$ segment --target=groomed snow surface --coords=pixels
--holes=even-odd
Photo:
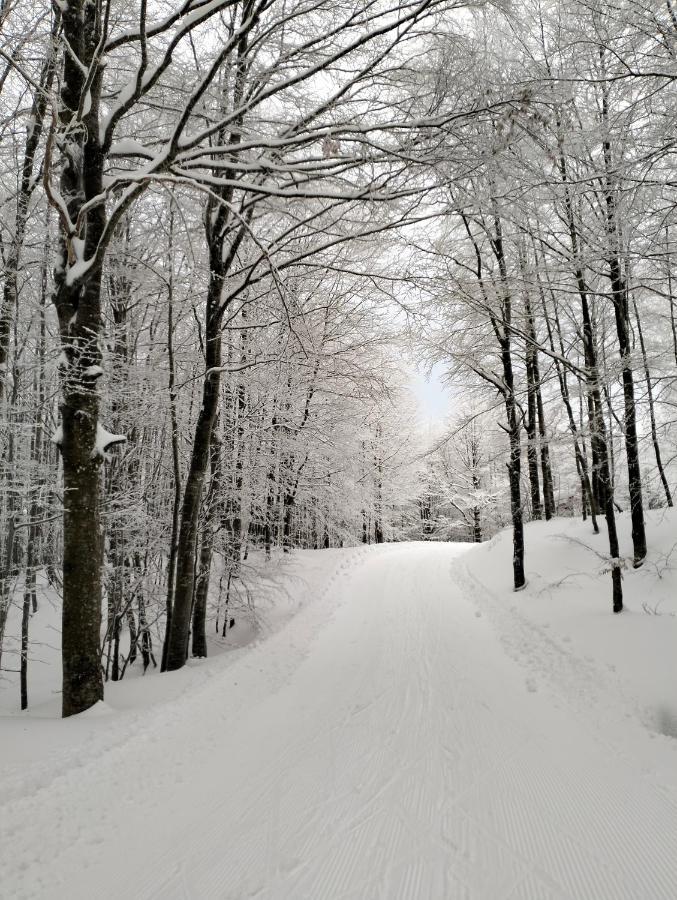
[[[649,525],[651,554],[642,570],[625,572],[626,612],[612,616],[608,575],[603,573],[604,536],[593,537],[587,525],[567,519],[528,526],[527,590],[515,595],[509,589],[511,535],[503,533],[486,545],[403,544],[294,554],[295,586],[286,598],[288,613],[254,642],[168,676],[150,675],[107,687],[106,703],[81,716],[61,722],[47,693],[29,715],[6,712],[0,723],[0,897],[5,898],[184,900],[350,900],[676,900],[677,888],[677,519],[653,512]],[[16,685],[5,680],[0,695],[3,711],[16,704]],[[46,648],[42,669],[55,674]]]

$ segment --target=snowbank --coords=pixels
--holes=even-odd
[[[643,567],[633,570],[629,515],[621,515],[618,520],[622,554],[628,559],[623,571],[624,612],[613,615],[604,520],[600,521],[600,535],[593,535],[591,525],[571,518],[529,523],[525,528],[527,588],[516,594],[511,589],[512,532],[506,530],[465,556],[466,571],[473,590],[480,585],[478,614],[490,615],[508,652],[524,666],[532,688],[544,683],[567,698],[567,702],[591,713],[631,754],[633,745],[626,726],[628,717],[640,725],[642,733],[662,745],[664,759],[660,776],[677,793],[677,510],[660,510],[647,512],[648,555]]]

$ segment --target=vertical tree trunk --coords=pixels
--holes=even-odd
[[[584,445],[579,444],[578,430],[571,402],[566,371],[558,359],[553,359],[560,389],[560,393],[567,413],[569,427],[573,440],[576,465],[581,482],[582,514],[585,521],[588,509],[592,518],[593,530],[595,534],[599,534],[599,527],[597,521],[597,508],[589,476],[587,459]],[[542,292],[541,301],[550,349],[556,353],[552,327],[548,313],[544,295]],[[555,329],[557,328],[559,353],[564,360],[565,354],[557,306],[555,301],[554,310]]]
[[[21,258],[28,218],[29,203],[37,182],[34,176],[35,158],[42,134],[46,110],[54,75],[56,38],[61,19],[58,7],[55,11],[51,40],[48,45],[47,56],[42,66],[39,82],[36,86],[28,122],[19,188],[16,201],[16,213],[9,246],[4,260],[3,273],[3,291],[0,303],[0,405],[4,399],[12,321],[18,301],[18,288]]]
[[[624,428],[631,513],[634,566],[639,567],[645,559],[647,551],[636,418],[636,408],[631,354],[628,285],[622,274],[621,266],[612,152],[608,128],[609,116],[609,85],[603,81],[601,88],[602,98],[603,152],[605,176],[604,195],[607,237],[609,243],[607,264],[621,361],[625,419]],[[600,48],[601,67],[604,73],[605,50]]]
[[[675,299],[673,293],[673,288],[669,234],[669,225],[665,227],[666,246],[666,270],[671,328],[673,344],[673,351],[675,363],[677,364],[677,325],[675,311]]]
[[[199,573],[196,586],[192,620],[192,657],[197,658],[206,658],[208,654],[206,635],[206,622],[209,586],[213,548],[213,533],[209,523],[205,523],[205,528],[202,537],[199,560]]]
[[[62,709],[64,717],[85,710],[104,696],[100,659],[100,633],[102,585],[102,550],[100,504],[100,464],[107,447],[125,438],[107,439],[99,423],[100,402],[96,386],[98,377],[102,374],[100,340],[102,326],[100,249],[107,223],[104,204],[94,204],[82,219],[80,213],[84,204],[103,193],[104,152],[100,142],[99,111],[103,66],[94,59],[101,36],[102,23],[97,5],[81,0],[72,0],[62,7],[62,33],[69,47],[64,59],[58,115],[60,131],[64,138],[60,143],[62,157],[60,193],[66,205],[70,222],[81,222],[79,234],[72,233],[57,202],[61,222],[60,255],[54,277],[54,303],[57,310],[63,351],[61,424],[57,441],[63,458],[64,516],[62,651],[63,673]],[[73,264],[84,259],[90,262],[86,270],[78,273]],[[50,151],[44,163],[49,175]],[[81,114],[82,128],[73,129]],[[94,67],[92,80],[88,81],[90,65]],[[87,93],[86,109],[79,113]]]
[[[620,262],[615,257],[610,263],[610,267],[615,314],[620,353],[622,364],[622,376],[624,403],[624,425],[631,513],[634,566],[639,567],[646,557],[647,549],[644,516],[636,416],[636,406],[634,388],[634,379],[631,362],[631,351],[629,331],[627,287],[620,275]]]
[[[588,388],[592,406],[593,422],[591,441],[595,449],[595,456],[599,460],[598,483],[599,498],[606,518],[611,562],[612,590],[612,606],[614,614],[623,610],[622,579],[620,551],[615,519],[614,498],[606,431],[592,324],[587,299],[587,290],[580,293],[582,306],[585,355],[588,374]]]
[[[509,336],[505,336],[502,351],[502,356],[504,379],[507,388],[504,398],[508,427],[508,432],[510,449],[508,467],[510,494],[511,515],[513,527],[513,583],[515,591],[522,589],[526,583],[524,567],[524,535],[523,514],[521,498],[521,460],[520,425],[514,393],[514,379]]]
[[[622,578],[620,552],[615,517],[613,489],[609,464],[609,456],[603,410],[594,333],[588,299],[588,289],[580,259],[579,238],[569,188],[569,182],[566,159],[560,146],[559,166],[564,190],[565,213],[569,233],[574,274],[580,301],[583,322],[582,335],[587,378],[587,397],[591,436],[591,451],[593,463],[593,477],[594,495],[604,512],[607,526],[612,582],[612,606],[614,614],[623,610]]]
[[[374,521],[374,543],[379,544],[384,542],[384,534],[382,518],[382,479],[380,461],[377,465],[377,475],[375,500]]]
[[[247,396],[244,382],[241,377],[236,384],[230,407],[230,417],[227,421],[226,438],[229,431],[233,438],[229,441],[230,462],[228,467],[232,473],[232,478],[227,479],[228,484],[222,523],[226,533],[226,543],[225,562],[227,573],[227,601],[229,600],[231,585],[239,575],[241,562],[243,528],[244,443]],[[240,360],[244,371],[248,356],[246,331],[243,326],[241,337]],[[247,322],[244,309],[241,314],[243,325]]]
[[[479,506],[475,505],[472,509],[472,526],[473,542],[478,543],[482,543],[481,511]],[[480,480],[475,470],[473,472],[472,477],[473,489],[477,491],[481,488]]]
[[[508,465],[512,521],[513,527],[513,585],[515,591],[521,590],[526,584],[524,565],[524,557],[525,553],[523,515],[521,495],[521,430],[516,398],[511,341],[512,299],[508,283],[506,259],[504,251],[502,226],[495,199],[494,202],[494,236],[492,245],[498,264],[503,293],[502,304],[502,314],[503,326],[494,320],[493,328],[501,349],[501,358],[505,388],[503,393],[507,420],[510,451]]]
[[[223,281],[220,247],[218,257],[212,260],[207,302],[205,340],[206,371],[202,393],[202,404],[198,415],[188,473],[186,478],[181,512],[178,543],[176,585],[167,653],[167,669],[171,671],[181,668],[186,662],[193,603],[195,574],[195,552],[200,508],[205,477],[210,457],[211,434],[218,409],[220,385],[221,347],[221,308]]]
[[[172,519],[170,537],[169,555],[167,565],[167,584],[165,606],[165,631],[161,661],[161,672],[166,671],[170,635],[172,624],[178,544],[182,496],[177,407],[176,373],[174,351],[174,281],[173,266],[170,265],[167,293],[167,317],[168,387],[171,435],[173,486]],[[169,249],[170,259],[173,250],[174,216],[173,196],[169,210]],[[145,668],[147,664],[144,657]]]
[[[491,239],[491,245],[498,264],[502,292],[500,321],[492,314],[483,274],[483,262],[481,250],[473,235],[468,219],[461,213],[464,228],[474,248],[477,266],[475,273],[483,296],[500,352],[503,375],[503,385],[501,389],[506,411],[507,425],[506,431],[509,439],[509,459],[507,464],[509,479],[511,515],[513,530],[513,587],[515,591],[521,590],[526,584],[524,565],[525,550],[523,514],[521,494],[521,427],[516,400],[511,341],[512,301],[508,281],[501,222],[497,202],[493,199],[494,213],[494,233]]]
[[[542,510],[540,494],[538,451],[536,432],[537,425],[536,400],[536,383],[533,359],[534,354],[533,347],[527,344],[526,361],[527,391],[527,416],[526,421],[527,445],[527,460],[531,497],[532,519],[539,521],[542,517]]]
[[[527,317],[527,333],[530,339],[531,352],[528,354],[531,368],[532,389],[535,397],[539,437],[543,492],[543,507],[546,520],[550,520],[555,512],[554,489],[543,401],[535,322],[530,299],[527,292],[525,299],[525,305]]]
[[[35,563],[34,544],[30,535],[27,546],[26,567],[22,614],[20,664],[20,702],[21,710],[26,710],[28,706],[28,660],[29,638],[29,626],[31,610],[31,605],[35,600]]]
[[[9,609],[12,587],[16,572],[14,564],[14,548],[17,517],[13,513],[8,519],[5,535],[0,540],[0,665],[2,661],[3,641]]]
[[[204,525],[199,560],[199,576],[195,591],[195,599],[193,611],[192,636],[192,657],[207,658],[206,621],[214,541],[215,526],[220,517],[218,511],[223,491],[222,478],[221,440],[219,436],[218,417],[214,421],[210,447],[210,459],[211,479],[205,509]]]
[[[641,322],[637,305],[633,299],[634,310],[643,363],[649,408],[652,442],[658,470],[668,507],[673,507],[673,502],[662,460],[658,438],[655,414],[653,388],[644,338]]]

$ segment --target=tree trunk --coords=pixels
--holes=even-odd
[[[673,351],[675,363],[677,365],[677,325],[675,311],[675,299],[673,293],[673,289],[670,248],[669,235],[669,228],[667,225],[665,229],[666,245],[666,270],[671,328],[673,344]]]
[[[656,423],[654,403],[653,388],[642,327],[637,304],[633,301],[635,316],[643,363],[649,408],[652,442],[658,470],[668,507],[673,508],[673,502],[662,460],[658,438]]]
[[[193,614],[192,641],[192,657],[207,658],[206,619],[214,542],[215,524],[220,519],[218,508],[223,492],[222,477],[221,440],[219,435],[218,415],[214,420],[210,449],[210,457],[211,479],[205,509],[205,517],[199,561],[199,577],[196,587]]]
[[[569,428],[573,439],[575,459],[577,468],[581,483],[582,509],[583,520],[586,520],[586,511],[590,511],[594,533],[599,534],[599,527],[597,521],[597,509],[589,476],[587,459],[584,446],[579,445],[578,430],[571,402],[566,371],[558,359],[553,359],[560,389],[560,393],[567,413]],[[544,295],[540,294],[550,349],[556,353],[552,327],[548,313]],[[565,357],[564,347],[556,301],[553,294],[555,326],[557,330],[560,356]]]
[[[636,407],[630,345],[627,287],[621,276],[620,261],[615,256],[610,262],[610,272],[620,356],[622,363],[622,378],[625,416],[624,427],[631,513],[634,566],[639,567],[645,559],[647,551],[637,430],[636,417]]]
[[[206,621],[212,554],[213,550],[213,533],[209,522],[206,522],[202,540],[199,561],[199,574],[196,586],[192,620],[192,656],[196,658],[206,658],[208,654],[206,635]]]
[[[620,256],[613,160],[608,129],[609,115],[609,83],[603,82],[601,87],[602,97],[602,123],[605,130],[602,147],[605,173],[604,195],[607,237],[609,244],[609,253],[607,261],[621,362],[625,417],[624,428],[631,513],[634,566],[638,567],[643,563],[647,552],[637,431],[633,373],[631,359],[629,304],[627,280],[623,279]],[[605,50],[600,48],[601,69],[605,71]]]
[[[209,463],[212,431],[219,405],[221,351],[221,300],[223,277],[218,265],[218,260],[213,260],[207,302],[205,338],[206,371],[202,394],[202,402],[195,431],[189,469],[186,479],[180,520],[177,559],[176,585],[167,653],[167,670],[172,671],[183,667],[187,658],[195,579],[195,552],[200,508],[205,477]]]
[[[538,450],[536,432],[537,425],[536,418],[536,383],[533,360],[533,348],[528,345],[526,357],[527,392],[527,416],[526,421],[527,445],[527,456],[529,480],[531,496],[531,503],[532,519],[537,520],[542,519],[542,509],[540,497]]]
[[[165,631],[161,661],[161,672],[166,671],[170,635],[172,625],[178,543],[181,507],[181,467],[180,463],[175,360],[174,355],[174,321],[173,317],[174,303],[173,288],[174,284],[173,267],[170,266],[167,295],[167,343],[169,374],[168,382],[171,434],[173,486],[172,520],[170,538],[169,558],[167,564],[167,584],[165,606]],[[173,249],[173,234],[174,208],[172,199],[169,211],[169,248],[170,256]],[[144,656],[144,669],[148,666]]]
[[[26,131],[26,140],[21,168],[21,173],[14,224],[4,266],[3,279],[4,283],[2,298],[0,302],[0,405],[4,399],[12,322],[18,300],[18,282],[30,200],[38,180],[34,178],[35,157],[41,139],[46,111],[54,74],[56,37],[60,23],[60,13],[57,8],[46,58],[42,66],[39,83],[36,87]]]
[[[479,506],[474,506],[472,510],[472,526],[473,542],[478,543],[482,543],[481,511]],[[480,480],[476,472],[474,470],[472,478],[473,487],[476,492],[480,487]],[[477,460],[475,464],[479,462]]]
[[[63,396],[59,444],[63,461],[64,518],[62,648],[63,676],[62,708],[64,716],[81,712],[103,698],[103,684],[100,660],[100,637],[102,586],[102,551],[100,505],[100,465],[104,448],[98,439],[100,402],[96,386],[101,370],[100,336],[102,325],[100,264],[94,262],[81,278],[69,278],[69,268],[76,258],[72,236],[63,230],[60,237],[60,259],[54,274],[54,303],[58,313],[62,347],[67,364],[62,367]],[[59,189],[74,223],[84,202],[102,193],[104,159],[99,140],[99,109],[102,67],[97,68],[89,90],[89,112],[83,116],[84,128],[74,132],[71,126],[84,95],[86,74],[100,37],[97,7],[83,0],[73,0],[62,8],[63,32],[70,49],[65,55],[59,110],[59,125],[70,137],[62,143],[63,163]],[[106,211],[101,203],[88,211],[81,235],[83,259],[94,259],[106,226]]]
[[[582,335],[587,378],[588,411],[591,434],[591,451],[593,462],[593,481],[595,500],[600,502],[607,524],[612,582],[612,607],[614,613],[622,612],[623,606],[621,560],[615,518],[613,491],[599,377],[594,333],[588,300],[588,289],[579,255],[579,239],[569,189],[569,182],[565,155],[560,151],[559,164],[564,190],[566,219],[570,237],[575,279],[580,301],[583,322]]]
[[[513,527],[513,585],[515,591],[522,589],[526,583],[524,568],[524,537],[523,514],[521,496],[521,459],[520,426],[514,393],[514,380],[509,338],[506,336],[502,352],[504,379],[507,388],[504,399],[508,424],[508,432],[510,449],[508,466],[510,493],[511,516]]]
[[[494,237],[492,245],[499,267],[500,277],[504,293],[502,301],[502,324],[494,320],[492,325],[500,347],[503,372],[504,389],[503,393],[507,420],[510,451],[508,465],[510,495],[511,515],[513,526],[513,585],[516,592],[525,586],[524,556],[525,552],[523,514],[521,495],[521,429],[515,393],[515,389],[511,342],[512,300],[508,284],[507,269],[503,241],[502,226],[495,199],[494,202]]]

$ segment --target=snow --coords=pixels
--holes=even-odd
[[[116,140],[111,147],[110,154],[113,156],[122,156],[126,155],[133,156],[149,156],[149,151],[139,142],[130,138]]]
[[[124,443],[127,439],[125,435],[115,434],[108,431],[99,423],[97,423],[95,445],[91,455],[92,459],[103,458],[108,449],[112,446],[119,443]],[[90,367],[97,370],[100,367]]]
[[[91,455],[91,459],[103,458],[108,449],[115,444],[126,442],[126,436],[111,433],[104,428],[101,424],[97,423],[95,442]],[[56,430],[50,438],[51,442],[58,446],[63,443],[63,427],[60,423]],[[91,366],[83,373],[88,377],[93,379],[98,377],[103,374],[103,370],[97,366]]]
[[[579,522],[561,520],[527,527],[527,590],[515,595],[508,589],[511,536],[505,533],[479,548],[450,544],[414,543],[294,554],[298,573],[284,620],[258,641],[168,675],[150,675],[107,687],[106,702],[66,722],[53,718],[56,699],[30,714],[0,719],[1,898],[259,898],[267,900],[399,900],[509,900],[674,900],[677,877],[677,740],[665,733],[676,682],[675,517],[653,513],[648,525],[652,552],[643,569],[625,573],[627,612],[612,616],[607,575],[602,575],[604,539]],[[627,554],[629,522],[620,522]],[[649,602],[661,615],[645,613],[642,602]],[[667,703],[663,719],[650,713]]]
[[[88,260],[81,259],[69,266],[66,277],[66,281],[69,286],[73,285],[88,272],[92,266],[94,261],[94,256]]]
[[[526,564],[527,586],[517,599],[506,587],[505,574],[509,570],[512,552],[511,534],[503,532],[468,559],[468,573],[487,598],[500,597],[500,601],[491,607],[509,653],[526,665],[539,670],[550,681],[566,678],[561,661],[566,658],[568,670],[600,683],[605,680],[613,697],[623,696],[625,706],[650,729],[661,732],[661,722],[677,721],[677,582],[677,519],[672,510],[651,512],[647,517],[648,557],[641,569],[633,570],[629,514],[619,517],[621,552],[627,560],[623,570],[624,613],[611,617],[611,588],[604,521],[600,521],[600,535],[594,536],[590,527],[576,520],[562,519],[528,525]],[[583,687],[589,703],[595,686],[591,684]],[[600,706],[609,706],[608,697],[600,696]],[[569,684],[569,695],[576,693]]]

